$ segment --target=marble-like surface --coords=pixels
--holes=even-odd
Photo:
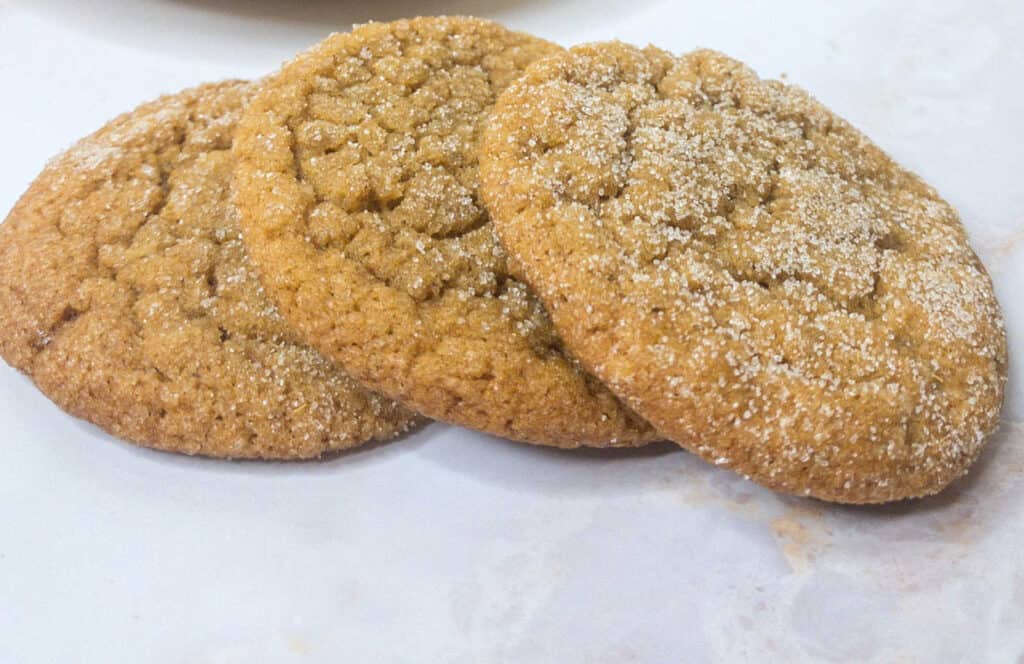
[[[977,248],[994,276],[1008,322],[1012,361],[1005,424],[972,474],[940,497],[882,508],[839,507],[774,495],[666,445],[632,453],[566,453],[518,445],[438,424],[398,442],[319,463],[263,464],[203,461],[135,449],[63,415],[12,370],[0,368],[0,662],[676,662],[681,661],[1024,662],[1024,400],[1020,385],[1024,339],[1024,186],[1020,185],[1024,126],[1024,6],[1018,1],[817,1],[537,0],[0,0],[0,127],[0,213],[8,209],[48,157],[121,111],[155,95],[211,79],[259,76],[295,51],[355,21],[420,13],[465,12],[493,17],[567,44],[614,37],[683,51],[702,44],[736,55],[768,76],[783,75],[809,89],[937,187],[962,213]]]

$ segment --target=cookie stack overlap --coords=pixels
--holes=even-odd
[[[50,163],[0,227],[0,352],[63,409],[138,444],[192,454],[237,458],[307,458],[398,435],[430,417],[533,444],[563,447],[631,447],[663,438],[778,491],[848,503],[882,502],[936,493],[967,471],[997,423],[1006,379],[1006,335],[990,279],[970,247],[956,210],[842,119],[798,88],[760,79],[743,64],[710,50],[678,55],[614,42],[566,49],[478,18],[432,17],[361,26],[326,39],[259,83],[226,82],[163,97],[115,120]]]

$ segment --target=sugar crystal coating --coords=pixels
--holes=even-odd
[[[350,33],[334,35],[285,66],[263,88],[243,117],[237,146],[236,201],[242,213],[243,234],[267,288],[283,312],[308,341],[368,385],[433,417],[519,440],[565,447],[633,445],[653,439],[653,431],[567,356],[538,299],[511,275],[477,191],[477,144],[482,125],[496,97],[530,62],[561,50],[553,44],[478,19],[437,17],[362,26]]]
[[[499,236],[519,271],[541,297],[571,352],[660,431],[707,459],[782,491],[846,502],[878,502],[935,493],[966,471],[997,424],[1006,375],[1006,336],[989,277],[970,247],[957,213],[920,179],[897,165],[865,137],[798,88],[760,79],[742,64],[714,52],[699,51],[683,56],[611,43],[579,47],[535,64],[500,97],[481,145],[481,188]]]
[[[237,458],[305,458],[395,436],[422,421],[417,415],[358,386],[315,351],[301,344],[264,295],[247,258],[228,197],[232,166],[230,150],[237,117],[253,90],[252,84],[226,81],[155,100],[119,117],[51,162],[15,206],[0,231],[0,355],[32,378],[45,394],[67,411],[141,445],[191,454]]]

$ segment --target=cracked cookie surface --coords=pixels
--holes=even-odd
[[[394,436],[422,421],[420,417],[391,401],[364,390],[315,351],[301,344],[266,298],[247,259],[228,196],[232,165],[230,149],[238,115],[255,87],[242,81],[204,86],[150,102],[118,118],[52,161],[17,203],[0,230],[0,352],[10,364],[26,374],[60,407],[132,442],[164,450],[229,458],[307,458]]]
[[[524,277],[544,301],[561,336],[582,362],[660,431],[705,458],[778,490],[843,502],[879,502],[935,493],[967,471],[998,421],[1006,374],[1006,334],[989,277],[971,249],[957,213],[919,178],[900,167],[859,132],[798,88],[760,79],[738,61],[707,50],[676,57],[655,48],[611,43],[582,46],[534,65],[499,98],[481,148],[481,187],[499,236]]]
[[[438,17],[366,25],[331,37],[288,64],[265,85],[244,114],[235,151],[237,162],[235,189],[245,240],[265,286],[285,315],[304,337],[366,384],[434,418],[519,440],[562,447],[633,445],[654,439],[653,431],[567,356],[538,299],[511,275],[477,191],[477,146],[482,124],[497,95],[533,61],[562,50],[553,44],[478,19]]]

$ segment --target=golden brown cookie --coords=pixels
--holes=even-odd
[[[228,196],[232,166],[230,150],[237,117],[254,86],[228,81],[166,96],[121,116],[50,163],[17,204],[0,229],[0,353],[13,366],[30,376],[44,393],[64,409],[126,439],[155,448],[208,456],[287,459],[305,458],[395,436],[421,420],[415,414],[360,387],[308,347],[300,345],[264,295],[248,263]]]
[[[614,43],[584,46],[534,65],[501,96],[481,148],[482,190],[503,243],[545,303],[567,345],[581,361],[658,429],[711,462],[736,470],[773,489],[843,502],[878,502],[935,493],[966,471],[997,423],[1006,375],[1006,336],[989,277],[970,247],[957,213],[920,179],[900,167],[857,131],[798,88],[761,80],[741,63],[707,50],[676,57],[652,47],[643,50]]]
[[[245,240],[265,286],[290,322],[314,345],[364,383],[432,417],[514,439],[563,447],[633,445],[653,439],[653,431],[567,356],[539,302],[522,283],[512,278],[477,193],[477,146],[482,124],[498,93],[532,61],[561,50],[550,43],[477,19],[440,17],[364,25],[350,33],[334,35],[292,61],[264,85],[242,118],[237,145],[236,196]]]

